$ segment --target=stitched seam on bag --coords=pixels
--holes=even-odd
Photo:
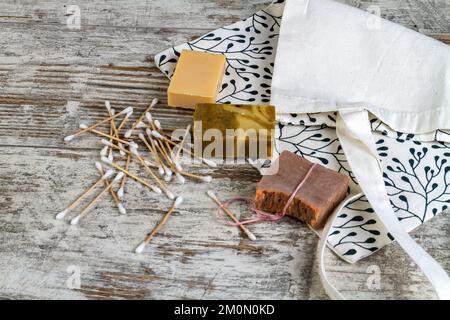
[[[383,113],[405,114],[420,114],[428,112],[432,112],[446,109],[450,111],[450,107],[440,107],[436,108],[431,108],[424,110],[415,112],[407,111],[395,111],[383,108],[375,108],[375,109],[380,111]],[[290,96],[282,94],[277,93],[273,93],[272,96],[278,96],[286,98],[290,100],[296,100],[301,101],[314,102],[326,104],[331,104],[321,100],[316,100],[305,98],[293,96]],[[354,104],[356,103],[351,103]]]

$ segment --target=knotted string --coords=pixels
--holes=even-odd
[[[247,219],[243,220],[238,223],[232,222],[225,220],[224,215],[222,209],[219,208],[216,213],[218,220],[222,223],[228,225],[235,226],[255,223],[263,221],[277,221],[281,219],[285,216],[288,209],[295,197],[298,192],[305,183],[317,165],[315,162],[309,169],[306,175],[304,176],[291,194],[282,211],[274,214],[266,212],[262,210],[256,208],[254,199],[245,197],[233,197],[224,201],[222,205],[227,206],[235,202],[245,202],[250,203],[254,206],[250,209],[255,213],[256,217],[252,219]]]

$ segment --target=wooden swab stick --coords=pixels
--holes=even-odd
[[[119,188],[117,192],[118,197],[121,199],[123,199],[124,195],[124,188],[127,177],[125,174],[121,181]],[[125,170],[129,171],[129,167],[131,160],[131,153],[129,153],[128,152],[125,166]]]
[[[95,129],[90,129],[89,132],[90,132],[103,137],[108,138],[111,140],[113,140],[119,142],[123,144],[129,145],[130,143],[130,142],[116,137],[112,135],[99,131]],[[84,124],[80,124],[80,128],[85,128],[88,127]]]
[[[110,134],[116,136],[118,139],[119,137],[118,130],[116,126],[115,121],[114,119],[111,119],[111,129],[113,132],[113,134]],[[105,105],[108,111],[110,117],[114,116],[115,112],[115,111],[111,106],[109,101],[105,101]]]
[[[202,161],[206,164],[211,167],[217,167],[217,165],[214,161],[203,158],[196,155],[195,153],[188,149],[183,147],[181,147],[182,149],[192,155],[193,157],[198,159]],[[161,139],[175,146],[177,145],[176,143],[163,136],[158,132],[156,131],[151,131],[147,129],[150,133],[147,132],[147,134],[149,134],[153,136],[158,139]]]
[[[207,190],[207,195],[227,214],[241,229],[248,237],[250,240],[255,241],[256,239],[255,235],[248,230],[247,227],[240,223],[240,222],[234,215],[231,211],[224,206],[216,196],[213,191],[209,190],[208,192]]]
[[[130,116],[127,114],[122,121],[118,127],[117,130],[120,136],[120,133],[122,129],[128,121]]]
[[[163,159],[166,161],[169,167],[173,167],[172,166],[171,158],[170,160],[167,155],[163,146],[159,143],[155,141],[155,145],[161,154]],[[163,166],[166,175],[171,176],[172,174],[172,172],[164,163]]]
[[[131,128],[132,129],[127,130],[124,136],[126,137],[124,138],[129,138],[132,134],[133,132],[143,120],[146,113],[152,109],[158,102],[159,101],[155,98],[154,98],[151,103],[150,105],[140,116],[133,124]]]
[[[111,122],[110,135],[112,135],[116,137],[116,138],[120,138],[120,133],[118,128],[117,127],[114,119],[112,119]],[[115,111],[113,108],[111,108],[109,101],[105,101],[105,105],[110,115],[114,115]],[[121,150],[119,150],[120,155],[125,156],[125,153]],[[128,118],[128,117],[125,117],[122,121],[121,126],[125,120],[126,122]],[[112,150],[110,150],[110,158],[112,161]],[[118,146],[122,146],[122,142],[118,142]],[[112,139],[110,139],[110,142],[112,142]]]
[[[84,217],[88,212],[97,202],[100,198],[102,196],[112,188],[115,183],[119,181],[122,177],[124,173],[123,172],[119,172],[110,184],[106,187],[79,213],[79,215],[73,218],[70,223],[72,225],[76,225],[79,223],[80,219]]]
[[[148,166],[143,158],[138,154],[137,150],[133,150],[132,152],[138,159],[144,167],[146,170],[158,184],[160,187],[166,194],[169,198],[173,200],[175,197],[172,192],[168,189],[167,185],[160,180],[153,172]]]
[[[64,139],[66,142],[70,141],[75,137],[80,135],[83,133],[95,128],[100,125],[124,114],[128,115],[129,116],[133,112],[133,108],[131,107],[129,107],[111,117],[109,117],[98,122],[75,133],[71,135],[65,137]]]
[[[182,197],[177,197],[172,206],[157,225],[147,236],[144,240],[135,250],[136,253],[142,253],[147,245],[156,233],[165,223],[174,210],[182,203],[183,199]]]
[[[114,134],[112,122],[113,124],[114,120],[113,118],[110,122],[109,134],[111,137],[109,138],[112,143],[112,140],[113,142],[112,137]],[[109,150],[108,157],[112,162],[113,160],[113,150],[110,148]],[[112,116],[116,113],[115,112],[114,110],[110,108],[108,111],[109,115]]]
[[[114,172],[113,170],[107,170],[105,174],[99,179],[89,188],[84,192],[74,201],[64,210],[57,214],[55,218],[58,220],[62,220],[67,214],[69,211],[73,209],[88,195],[104,180],[110,177]]]
[[[159,165],[158,170],[160,175],[164,175],[163,163],[162,162],[156,150],[155,144],[150,134],[148,137],[150,141],[151,145],[150,145],[145,137],[141,132],[139,135],[139,138],[143,141],[147,148],[153,155],[156,161]]]
[[[201,181],[208,183],[212,181],[213,179],[212,177],[208,175],[209,176],[201,176],[197,175],[187,172],[181,171],[180,174],[189,177],[194,178]]]
[[[149,183],[126,170],[115,163],[110,161],[108,158],[104,157],[102,157],[101,160],[106,163],[112,166],[118,170],[121,171],[126,174],[131,178],[145,186],[154,192],[158,194],[162,193],[161,189],[158,188],[149,184]]]
[[[179,160],[181,151],[185,141],[190,131],[191,125],[188,125],[186,129],[186,132],[181,141],[179,144],[179,147],[178,145],[174,148],[178,148],[177,149],[174,159],[177,163]]]
[[[109,190],[112,197],[118,209],[121,214],[126,214],[126,210],[123,205],[115,191],[111,188]],[[103,176],[103,167],[101,163],[100,162],[96,162],[95,165],[96,167]],[[104,181],[105,187],[107,187],[111,184],[110,183],[106,178]]]

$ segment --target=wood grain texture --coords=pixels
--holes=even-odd
[[[237,229],[219,225],[214,216],[215,205],[203,194],[210,186],[222,199],[233,195],[252,196],[259,177],[255,170],[247,166],[224,166],[213,170],[200,166],[193,167],[195,172],[214,175],[212,186],[190,182],[184,186],[174,183],[174,191],[183,195],[186,200],[152,241],[143,255],[134,254],[133,249],[159,220],[170,205],[170,200],[152,195],[135,182],[127,184],[126,197],[127,216],[119,215],[109,196],[76,228],[54,219],[55,215],[98,178],[94,163],[98,158],[99,140],[87,135],[68,144],[63,143],[62,138],[77,129],[79,121],[90,123],[105,117],[104,100],[108,99],[118,109],[131,105],[141,112],[154,96],[162,101],[153,114],[165,125],[180,128],[191,122],[193,112],[164,107],[168,81],[158,70],[152,60],[153,55],[170,46],[196,37],[208,31],[244,18],[267,5],[269,1],[199,0],[77,1],[82,13],[81,30],[69,30],[66,25],[66,7],[56,0],[34,1],[7,1],[0,2],[0,209],[0,298],[63,299],[174,299],[313,299],[326,298],[318,277],[315,253],[318,238],[303,224],[290,218],[274,224],[261,224],[250,227],[258,238],[257,242],[248,241]],[[434,293],[423,275],[395,243],[354,265],[346,264],[330,253],[326,254],[331,281],[348,297],[359,299],[384,299],[435,298]],[[448,0],[366,0],[345,2],[364,9],[378,5],[383,17],[450,43],[450,10]],[[415,231],[413,237],[449,271],[450,267],[449,215],[443,215]],[[81,289],[69,290],[66,283],[70,275],[66,270],[70,265],[81,268]],[[366,283],[370,275],[366,270],[374,264],[381,269],[381,289],[369,289]]]

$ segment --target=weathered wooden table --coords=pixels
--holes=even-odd
[[[71,298],[182,299],[307,299],[326,298],[318,277],[315,252],[318,239],[304,224],[288,218],[277,224],[260,224],[251,227],[259,240],[251,243],[235,229],[218,224],[213,214],[214,205],[204,194],[209,185],[190,182],[184,185],[176,184],[174,190],[185,197],[185,204],[152,241],[143,255],[132,253],[147,230],[156,224],[171,202],[163,197],[155,197],[135,183],[128,183],[126,193],[127,215],[119,215],[111,199],[105,199],[80,226],[74,227],[54,219],[54,215],[96,180],[98,175],[94,165],[100,146],[98,139],[86,135],[66,145],[61,138],[77,129],[79,121],[92,122],[105,116],[104,100],[109,100],[118,109],[131,105],[141,112],[155,96],[161,101],[154,114],[165,126],[182,127],[191,121],[192,112],[164,107],[168,80],[156,69],[152,56],[159,51],[245,17],[268,4],[267,0],[204,0],[76,1],[81,11],[81,30],[72,30],[67,27],[67,8],[57,0],[36,1],[19,1],[5,0],[0,3],[0,298],[11,299]],[[349,265],[328,252],[329,273],[333,282],[348,298],[435,298],[434,293],[423,275],[395,243],[355,265]],[[365,9],[376,4],[384,17],[450,43],[450,4],[448,0],[360,1],[345,1]],[[195,172],[212,174],[215,178],[211,187],[224,198],[236,194],[250,197],[259,178],[255,169],[245,166],[222,166],[214,170],[198,167]],[[413,233],[415,239],[450,272],[450,217],[443,214]],[[381,270],[380,288],[368,287],[369,267],[375,265]],[[75,282],[79,270],[81,288],[70,289]]]

